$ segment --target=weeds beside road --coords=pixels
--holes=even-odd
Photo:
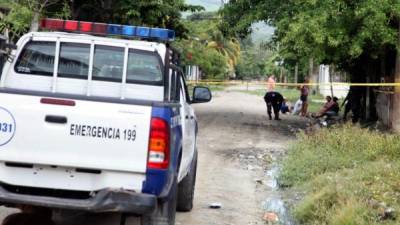
[[[290,147],[287,158],[284,162],[280,176],[280,184],[304,192],[305,196],[294,208],[294,216],[301,224],[354,225],[384,224],[389,225],[400,223],[398,216],[400,208],[400,136],[380,133],[347,125],[339,128],[324,129],[309,136],[299,134],[299,140]]]
[[[287,187],[286,191],[300,193],[300,197],[296,198],[292,212],[298,224],[317,225],[373,225],[378,224],[391,225],[400,224],[400,136],[382,133],[349,125],[345,125],[337,128],[325,129],[307,135],[303,133],[298,135],[298,140],[292,143],[287,151],[288,155],[283,162],[279,180],[280,186]],[[264,106],[261,99],[266,90],[253,88],[248,89],[241,87],[228,87],[226,92],[241,92],[259,96],[259,112]],[[289,101],[294,102],[298,97],[298,91],[294,89],[277,88],[277,91],[281,92]],[[310,101],[310,111],[316,111],[321,107],[322,103]],[[296,120],[293,116],[288,115],[280,124],[287,124],[287,119]],[[309,97],[314,100],[323,100],[323,96],[318,95]]]

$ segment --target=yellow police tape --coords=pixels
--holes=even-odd
[[[373,87],[400,87],[400,83],[357,83],[337,82],[333,82],[331,83],[275,83],[276,86],[292,86],[296,87],[305,85],[310,86],[352,86]],[[193,84],[214,85],[234,85],[238,84],[251,85],[268,85],[268,83],[267,82],[247,81],[216,81],[206,80],[203,80],[199,81],[188,81],[189,84]]]

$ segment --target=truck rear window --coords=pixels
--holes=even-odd
[[[142,82],[140,81],[147,82],[162,82],[162,72],[161,65],[159,59],[156,54],[154,54],[142,51],[139,51],[131,49],[129,52],[128,60],[127,73],[127,82]]]
[[[32,74],[39,75],[52,76],[54,71],[55,47],[55,42],[31,42],[26,45],[19,58],[16,64],[15,68],[16,72],[24,74]]]
[[[68,43],[60,43],[60,52],[58,72],[58,77],[65,77],[74,78],[87,79],[88,77],[89,66],[90,54],[90,44]]]
[[[54,70],[56,43],[54,42],[31,41],[25,46],[16,63],[15,70],[17,73],[24,74],[36,75],[53,76]],[[146,51],[134,49],[129,49],[128,56],[127,73],[127,83],[136,83],[162,85],[163,77],[163,68],[160,56],[155,52]],[[102,45],[95,45],[93,57],[92,80],[116,82],[121,83],[124,71],[124,56],[125,48]],[[88,79],[90,63],[90,44],[61,42],[60,45],[58,72],[57,76],[62,77],[78,79]]]
[[[124,48],[120,47],[116,47],[97,45],[95,48],[93,66],[93,80],[114,81],[118,82],[122,82],[123,69],[124,57]]]

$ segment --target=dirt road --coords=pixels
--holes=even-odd
[[[294,138],[293,132],[296,128],[304,127],[305,122],[296,117],[288,116],[282,116],[282,121],[267,120],[266,109],[263,98],[238,92],[223,92],[216,95],[211,103],[207,104],[195,105],[199,123],[198,145],[199,151],[199,164],[195,198],[195,207],[191,213],[179,213],[177,219],[177,225],[231,225],[266,224],[262,220],[264,212],[263,205],[271,186],[260,184],[265,176],[265,170],[274,158],[282,154],[288,145]],[[217,210],[208,208],[209,204],[214,202],[222,203],[223,207]]]
[[[199,160],[194,209],[189,213],[177,213],[177,225],[238,225],[265,224],[262,219],[265,210],[263,205],[273,187],[270,181],[266,180],[266,169],[276,157],[283,153],[285,149],[294,137],[292,130],[298,127],[304,126],[305,122],[296,117],[282,116],[282,121],[267,120],[265,103],[261,97],[233,91],[216,93],[211,103],[195,105],[195,108],[199,123],[198,147],[199,151]],[[93,216],[72,214],[70,218],[64,218],[56,223],[60,225],[94,224],[99,225],[104,224],[113,225],[118,224],[119,215],[97,215]],[[209,209],[209,204],[215,202],[223,204],[221,209]],[[11,212],[3,209],[0,213],[1,218]],[[128,225],[136,224],[135,219],[129,219]]]

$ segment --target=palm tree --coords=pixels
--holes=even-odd
[[[229,75],[233,75],[235,66],[237,65],[238,59],[239,59],[241,50],[240,49],[240,44],[238,40],[234,38],[228,38],[230,39],[225,38],[221,32],[219,31],[214,31],[211,36],[211,40],[207,45],[208,48],[210,48],[214,49],[226,58],[227,63],[228,67],[228,71]]]

